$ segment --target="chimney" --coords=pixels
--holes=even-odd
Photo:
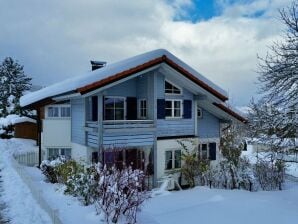
[[[107,63],[108,62],[100,61],[89,61],[91,62],[92,70],[93,71],[100,68],[104,67]]]

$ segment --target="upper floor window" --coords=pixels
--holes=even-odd
[[[104,100],[104,116],[105,120],[124,120],[125,118],[125,98],[123,97],[105,97]]]
[[[165,100],[165,114],[166,118],[181,118],[182,116],[182,100],[167,100],[169,99]]]
[[[140,118],[141,118],[145,119],[147,116],[147,100],[145,99],[140,99],[139,104],[139,114]]]
[[[202,109],[199,107],[197,107],[197,116],[198,118],[202,118]]]
[[[165,83],[165,94],[173,94],[178,95],[182,94],[182,92],[181,88],[166,80]]]
[[[98,121],[98,96],[90,96],[92,97],[88,97],[86,103],[87,107],[86,105],[87,119],[89,121],[94,121],[94,122]]]
[[[59,108],[61,109],[61,115],[60,113],[61,117],[70,117],[70,107],[63,107]]]
[[[71,116],[70,111],[70,106],[68,105],[53,105],[48,107],[47,108],[47,117],[50,118],[69,118]]]

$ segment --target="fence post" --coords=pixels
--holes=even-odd
[[[54,224],[57,224],[57,219],[58,209],[53,209],[53,218]]]

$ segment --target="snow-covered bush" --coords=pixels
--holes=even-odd
[[[66,183],[70,177],[80,172],[82,172],[83,168],[83,166],[78,163],[74,160],[66,160],[66,161],[56,166],[55,169],[54,169],[57,174],[58,178],[58,182],[61,183]]]
[[[40,168],[42,172],[46,177],[49,182],[52,183],[58,183],[58,175],[55,169],[57,166],[66,162],[66,159],[63,157],[58,157],[57,159],[53,160],[45,160],[41,162]]]
[[[54,160],[43,160],[40,167],[42,172],[47,178],[49,182],[54,183],[66,183],[69,178],[75,174],[82,171],[83,167],[75,161],[73,160],[67,160],[65,157],[61,156]]]
[[[283,161],[279,160],[274,160],[258,159],[257,163],[255,164],[254,169],[255,175],[262,190],[275,190],[277,189],[282,190],[282,183],[284,182],[285,164]]]
[[[149,194],[145,187],[144,182],[145,176],[143,172],[139,170],[132,170],[131,167],[125,168],[121,170],[115,168],[107,169],[105,165],[104,167],[98,170],[99,174],[99,180],[97,190],[99,197],[96,198],[95,204],[98,210],[104,212],[106,218],[107,224],[111,221],[116,224],[122,215],[128,223],[136,223],[136,218],[137,212],[141,205],[145,200],[149,198]]]
[[[79,200],[83,202],[84,205],[89,205],[93,203],[94,203],[95,199],[101,196],[98,194],[101,193],[97,191],[97,190],[99,178],[99,173],[98,171],[101,166],[101,164],[97,163],[99,164],[94,164],[84,169],[83,169],[79,172],[77,172],[70,176],[66,182],[66,188],[65,193],[68,194],[72,195],[79,198]]]
[[[191,188],[195,187],[196,183],[196,178],[199,174],[199,164],[197,156],[198,155],[194,152],[190,152],[187,150],[185,150],[182,154],[181,158],[183,162],[182,166],[181,167],[181,173],[183,177],[187,182],[190,188],[191,186]]]
[[[223,136],[221,140],[221,149],[222,157],[220,162],[215,166],[212,169],[209,176],[211,182],[214,187],[230,189],[235,189],[240,188],[248,190],[253,190],[252,187],[255,186],[255,180],[252,167],[248,159],[244,157],[241,157],[241,152],[244,147],[242,139],[238,135],[235,129],[229,129]]]
[[[196,150],[191,150],[186,146],[191,144],[191,148],[195,148],[195,142],[193,142],[189,139],[181,141],[182,140],[177,140],[178,144],[183,148],[181,158],[182,162],[181,167],[181,174],[183,178],[187,181],[188,185],[192,188],[199,184],[204,186],[207,182],[207,175],[209,171],[210,167],[210,161],[206,159],[200,159],[197,154]]]
[[[232,189],[236,189],[255,190],[256,185],[255,182],[255,178],[253,174],[252,168],[249,162],[246,158],[239,158],[239,162],[238,160],[237,166],[233,163],[227,159],[223,159],[221,162],[211,169],[210,174],[210,180],[212,184],[213,187],[219,188]]]

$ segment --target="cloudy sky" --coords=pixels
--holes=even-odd
[[[109,63],[158,48],[165,48],[196,69],[208,78],[229,92],[231,103],[235,106],[244,106],[250,101],[251,97],[256,96],[257,87],[256,83],[257,55],[265,55],[270,45],[279,38],[284,28],[278,19],[278,9],[288,5],[291,0],[133,0],[46,0],[42,1],[38,0],[0,0],[0,60],[7,56],[11,56],[24,65],[25,72],[34,79],[32,83],[45,86],[73,76],[83,74],[90,69],[90,60],[104,60]]]

